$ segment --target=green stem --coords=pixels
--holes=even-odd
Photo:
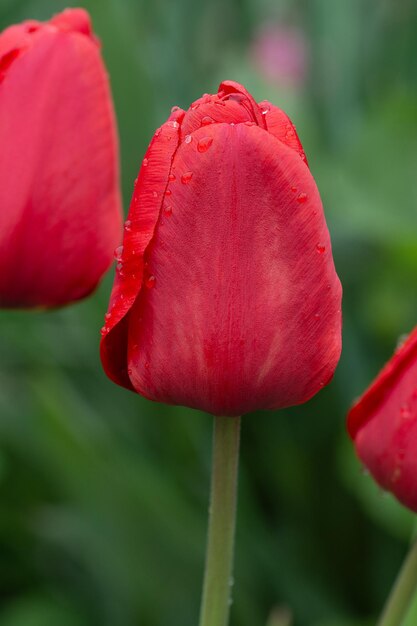
[[[408,553],[389,596],[377,626],[400,626],[404,619],[414,594],[417,589],[417,541],[415,541]]]
[[[208,533],[202,601],[199,626],[227,626],[231,602],[232,571],[233,561],[236,512],[238,467],[240,427],[240,417],[214,417],[211,490]]]

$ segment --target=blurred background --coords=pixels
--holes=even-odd
[[[296,125],[323,198],[333,243],[336,266],[344,287],[344,352],[333,382],[308,404],[283,411],[249,415],[243,421],[236,566],[232,626],[265,626],[272,611],[283,626],[289,609],[297,626],[371,626],[375,620],[407,549],[415,518],[377,487],[361,469],[345,431],[345,414],[354,397],[361,393],[392,352],[400,336],[410,331],[417,319],[417,4],[412,0],[352,0],[343,3],[326,0],[211,0],[203,4],[191,0],[91,0],[77,3],[90,10],[111,78],[120,131],[124,202],[127,210],[134,179],[148,142],[173,105],[186,106],[204,92],[215,92],[221,79],[241,80],[258,100],[267,98],[286,110]],[[110,274],[95,294],[85,302],[51,313],[0,312],[0,626],[191,626],[197,623],[205,544],[211,445],[211,419],[194,411],[153,404],[112,384],[103,374],[98,357],[99,334],[112,281]],[[46,19],[69,4],[60,0],[0,0],[0,28],[27,18]],[[417,624],[416,608],[408,626]]]

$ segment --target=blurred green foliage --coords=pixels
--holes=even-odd
[[[417,247],[417,37],[417,5],[411,0],[353,0],[343,3],[326,0],[236,0],[199,3],[192,0],[91,0],[79,3],[91,12],[111,77],[120,130],[124,201],[126,209],[139,164],[155,127],[161,124],[174,104],[186,107],[203,92],[213,92],[221,79],[230,78],[244,82],[258,100],[268,98],[286,110],[295,121],[324,201],[337,268],[344,287],[344,352],[333,383],[306,405],[280,412],[246,416],[243,425],[233,626],[261,626],[288,621],[289,607],[296,626],[369,626],[373,624],[406,550],[414,520],[412,515],[378,489],[361,470],[345,433],[344,418],[347,409],[392,352],[399,335],[408,332],[416,322]],[[211,425],[209,417],[189,410],[155,405],[112,384],[102,373],[98,357],[99,332],[111,284],[109,275],[95,295],[83,303],[50,313],[0,312],[0,626],[155,626],[196,624],[202,576],[209,480]],[[254,61],[251,47],[263,23],[297,27],[306,39],[308,67],[304,83],[291,87],[267,80]],[[62,0],[0,0],[0,28],[27,18],[46,19],[66,5]],[[408,624],[416,624],[417,606]]]

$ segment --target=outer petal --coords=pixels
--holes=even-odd
[[[88,29],[81,19],[84,12],[76,11],[76,32],[70,30],[71,12],[65,14],[65,33],[59,25],[23,26],[8,30],[0,39],[5,55],[7,47],[12,50],[13,31],[20,52],[8,66],[0,86],[0,241],[0,303],[4,306],[55,306],[83,297],[93,289],[110,263],[113,250],[120,237],[121,211],[118,184],[117,144],[113,111],[107,78],[96,43],[82,31]]]
[[[285,112],[270,103],[269,101],[265,100],[260,103],[259,105],[265,120],[267,130],[283,143],[296,151],[304,162],[308,165],[306,156],[304,150],[297,134],[295,126]]]
[[[169,176],[173,157],[178,146],[180,127],[179,123],[185,113],[180,109],[157,131],[146,153],[135,187],[125,228],[123,244],[116,253],[118,263],[116,277],[112,292],[108,311],[105,317],[105,325],[102,330],[101,355],[103,366],[108,376],[115,382],[132,390],[133,388],[127,373],[127,334],[130,310],[147,277],[145,263],[145,254],[154,234],[169,181]]]
[[[383,369],[373,383],[351,410],[348,416],[348,430],[355,443],[357,453],[362,462],[367,466],[377,482],[385,489],[393,492],[400,501],[417,512],[417,327]]]
[[[144,395],[155,400],[195,407],[220,415],[236,415],[256,409],[282,407],[304,402],[328,382],[332,375],[340,354],[340,284],[334,270],[329,238],[317,189],[308,169],[294,151],[257,126],[217,124],[203,127],[193,133],[191,141],[182,143],[175,155],[171,172],[176,178],[169,184],[169,210],[162,214],[147,252],[148,270],[155,280],[141,291],[129,315],[128,371],[133,387]]]

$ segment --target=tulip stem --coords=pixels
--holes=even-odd
[[[237,493],[238,465],[240,430],[241,417],[214,417],[214,427],[212,461],[211,490],[206,558],[200,619],[199,626],[227,626],[230,612],[234,545]]]
[[[400,626],[405,618],[413,596],[417,589],[417,540],[415,540],[407,555],[388,598],[382,614],[377,626]]]

